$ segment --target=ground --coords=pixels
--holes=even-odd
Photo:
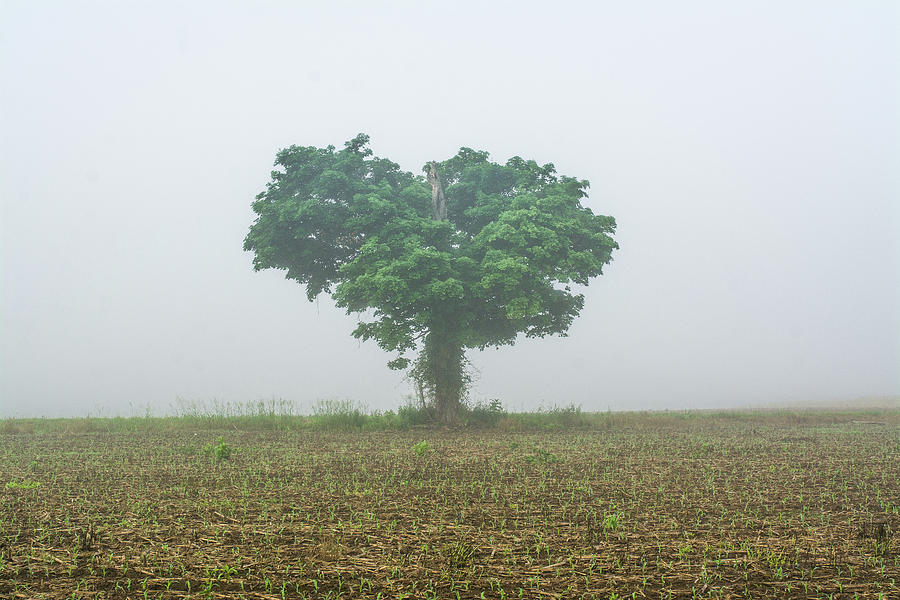
[[[176,420],[76,421],[44,428],[40,422],[0,421],[0,598],[600,598],[900,598],[900,410],[876,413],[676,413],[595,415],[568,424],[502,419],[494,428],[324,431],[306,428],[278,430],[250,422],[209,424]]]

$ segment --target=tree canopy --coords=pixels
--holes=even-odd
[[[291,146],[278,152],[270,181],[252,205],[257,217],[243,244],[253,255],[254,269],[284,269],[286,277],[305,285],[310,301],[322,293],[331,294],[339,307],[362,316],[353,336],[373,341],[396,356],[387,364],[394,369],[408,368],[430,398],[441,420],[454,421],[461,405],[467,381],[464,366],[466,350],[513,344],[520,333],[532,338],[565,333],[584,305],[584,296],[570,289],[572,284],[585,285],[608,264],[617,245],[612,236],[616,226],[613,217],[597,215],[582,204],[589,182],[557,174],[553,164],[541,164],[515,156],[502,165],[491,161],[487,152],[463,148],[449,160],[426,164],[427,177],[403,171],[395,162],[372,155],[367,134],[359,134],[341,149]]]

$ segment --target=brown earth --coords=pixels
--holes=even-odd
[[[5,598],[517,598],[900,598],[900,413],[861,422],[859,417],[796,420],[759,414],[733,418],[634,418],[604,429],[365,432],[249,431],[150,427],[124,433],[5,430],[0,435],[0,597]],[[216,459],[214,447],[220,434],[232,452],[230,459]],[[412,447],[424,439],[429,445],[420,455]]]

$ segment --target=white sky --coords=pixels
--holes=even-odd
[[[349,337],[355,323],[326,298],[307,304],[302,287],[274,272],[254,273],[241,243],[253,218],[249,203],[267,182],[277,149],[290,145],[337,145],[362,131],[371,134],[374,152],[417,172],[426,160],[448,158],[462,145],[486,150],[499,162],[516,154],[555,164],[561,173],[591,180],[591,209],[617,217],[620,248],[607,271],[588,288],[586,307],[568,337],[524,341],[514,347],[470,355],[481,371],[474,398],[500,398],[513,409],[579,402],[586,410],[724,407],[900,396],[900,2],[731,2],[58,2],[5,0],[0,6],[0,416],[127,414],[169,410],[178,398],[206,403],[281,398],[308,406],[320,398],[348,398],[382,410],[397,405],[410,387],[384,364],[391,356]]]

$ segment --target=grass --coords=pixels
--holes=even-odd
[[[0,434],[89,433],[110,433],[191,430],[298,431],[400,431],[431,426],[430,414],[409,400],[395,411],[369,411],[363,406],[348,400],[323,400],[315,404],[310,414],[299,414],[298,407],[287,401],[274,399],[244,403],[188,403],[181,401],[171,416],[153,416],[148,409],[143,416],[120,417],[40,418],[0,419]],[[603,430],[644,425],[654,427],[698,421],[723,424],[758,423],[793,425],[814,424],[821,427],[844,424],[849,421],[878,421],[895,419],[900,410],[888,408],[824,410],[818,409],[795,410],[785,409],[634,412],[585,412],[577,405],[558,405],[531,412],[509,413],[497,399],[467,407],[462,415],[459,427],[467,429],[498,429],[504,431],[547,431],[576,429]]]

